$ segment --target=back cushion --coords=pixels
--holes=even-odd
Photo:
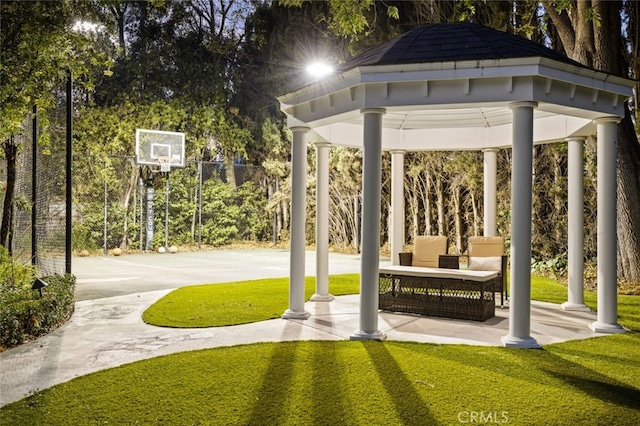
[[[439,255],[447,253],[447,237],[443,236],[417,236],[414,240],[413,254],[412,261],[412,266],[438,268]]]
[[[492,236],[490,237],[469,237],[468,244],[469,242],[469,257],[489,257],[502,256],[504,253],[504,238],[500,236]]]

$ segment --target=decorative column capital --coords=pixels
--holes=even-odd
[[[384,108],[363,108],[359,111],[363,114],[371,113],[386,114],[386,109]]]
[[[602,124],[611,123],[616,124],[620,122],[621,121],[621,117],[615,116],[606,116],[604,117],[600,117],[593,120],[594,124]]]
[[[317,148],[329,148],[333,145],[329,142],[323,141],[317,141],[312,144]]]
[[[486,148],[481,150],[483,151],[481,152],[486,153],[495,153],[499,152],[499,149],[497,148]]]
[[[522,108],[526,107],[533,108],[537,108],[538,106],[538,102],[534,101],[516,101],[518,102],[513,102],[508,105],[510,109]]]
[[[576,136],[574,137],[569,137],[564,139],[564,141],[568,142],[572,142],[572,141],[584,143],[585,142],[587,138],[583,136]]]
[[[391,149],[393,150],[389,150],[389,152],[391,155],[398,154],[404,155],[406,152],[406,150],[396,149]]]
[[[309,127],[303,126],[293,126],[289,128],[292,132],[302,132],[307,133],[311,130]]]

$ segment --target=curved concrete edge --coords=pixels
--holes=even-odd
[[[379,312],[379,331],[375,333],[353,332],[359,329],[359,295],[338,296],[331,302],[306,302],[304,311],[311,315],[306,319],[277,319],[242,325],[211,328],[172,329],[148,325],[142,321],[141,316],[145,309],[172,290],[161,290],[150,292],[77,302],[75,313],[67,324],[38,340],[0,353],[0,406],[16,401],[35,391],[45,389],[83,375],[137,361],[180,352],[255,343],[303,340],[376,340],[405,341],[438,344],[455,344],[503,346],[502,338],[508,333],[508,308],[496,310],[496,316],[484,322],[477,322]],[[541,345],[604,335],[592,331],[589,327],[596,319],[596,312],[565,312],[560,305],[533,301],[532,306],[532,338]]]

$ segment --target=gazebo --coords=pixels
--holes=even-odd
[[[282,318],[306,319],[311,315],[304,309],[306,176],[307,144],[312,143],[317,151],[316,230],[316,292],[311,300],[330,302],[333,298],[328,289],[328,157],[331,146],[348,146],[363,149],[362,238],[359,327],[350,338],[384,340],[385,334],[378,329],[378,277],[379,263],[381,151],[390,151],[392,161],[391,258],[395,264],[404,245],[403,164],[406,151],[435,150],[482,150],[484,157],[484,236],[496,234],[496,194],[497,152],[501,149],[512,149],[511,248],[509,333],[501,339],[505,346],[531,348],[540,347],[530,332],[532,173],[532,151],[534,144],[568,141],[569,151],[569,290],[565,310],[586,310],[583,299],[583,145],[586,138],[597,134],[597,227],[598,299],[597,320],[590,326],[595,332],[616,333],[625,331],[617,322],[616,209],[616,125],[624,114],[624,102],[632,95],[633,81],[593,70],[535,42],[473,23],[442,23],[418,28],[369,50],[342,65],[337,73],[278,98],[292,133],[292,188],[289,305]]]

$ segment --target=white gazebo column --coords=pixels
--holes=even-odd
[[[587,311],[591,310],[584,304],[584,279],[583,275],[584,269],[584,188],[583,175],[584,167],[583,154],[584,138],[570,138],[568,142],[568,301],[561,305],[564,310],[573,311]]]
[[[359,328],[349,337],[353,340],[386,340],[386,335],[378,329],[379,256],[380,242],[381,190],[382,118],[386,111],[380,108],[367,108],[361,110],[364,117],[363,154],[363,163],[362,220],[361,233],[362,237],[360,292],[360,311]]]
[[[399,265],[399,253],[404,252],[404,157],[405,151],[399,150],[390,150],[391,158],[391,230],[390,241],[391,265]]]
[[[304,309],[305,281],[305,245],[306,199],[307,134],[310,129],[306,127],[292,127],[293,136],[291,152],[292,163],[291,182],[291,207],[290,230],[290,270],[289,293],[289,307],[281,317],[287,319],[307,319],[311,314]]]
[[[617,189],[616,162],[617,151],[616,146],[618,117],[609,117],[595,120],[597,127],[597,321],[591,324],[590,328],[595,332],[604,333],[620,333],[625,331],[617,322],[617,224],[616,193]]]
[[[526,101],[509,104],[513,114],[512,169],[511,226],[511,254],[510,289],[511,293],[509,319],[509,334],[501,339],[503,344],[508,347],[531,348],[541,347],[534,338],[530,336],[531,290],[531,228],[532,206],[532,176],[533,122],[534,108],[537,107],[537,102]]]
[[[315,293],[309,300],[319,302],[328,302],[333,300],[334,296],[329,293],[328,278],[328,253],[329,199],[329,156],[330,144],[325,142],[315,142],[316,152],[316,276]]]
[[[498,149],[483,149],[484,165],[483,171],[484,175],[484,191],[483,195],[484,203],[484,236],[495,236],[497,227],[497,155]]]

